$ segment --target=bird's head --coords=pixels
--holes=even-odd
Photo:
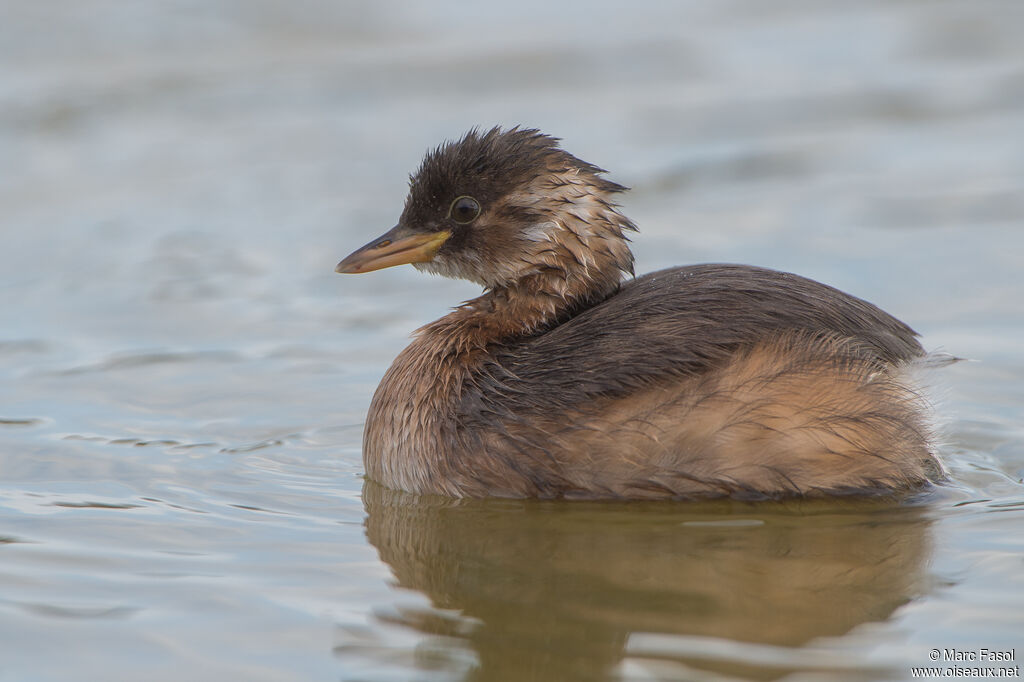
[[[627,188],[601,177],[603,170],[560,149],[557,139],[532,129],[492,129],[486,132],[471,131],[458,141],[448,142],[429,152],[411,179],[408,197],[397,225],[339,262],[338,273],[361,273],[410,262],[420,270],[477,282],[491,290],[524,285],[528,280],[553,295],[576,298],[610,293],[617,287],[623,273],[632,273],[632,257],[625,232],[636,228],[617,208],[611,197]]]

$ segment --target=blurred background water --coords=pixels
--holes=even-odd
[[[514,3],[221,0],[0,2],[0,680],[447,680],[904,679],[937,648],[1011,649],[1024,658],[1024,115],[1024,5],[1017,0],[927,0]],[[925,345],[973,359],[942,371],[943,455],[954,482],[912,504],[874,503],[644,505],[422,500],[363,484],[360,454],[361,423],[375,384],[412,330],[477,292],[471,284],[426,278],[407,267],[354,278],[332,274],[338,259],[392,225],[402,206],[406,180],[426,149],[475,126],[522,124],[562,137],[566,148],[634,188],[623,203],[642,231],[634,240],[639,272],[691,261],[738,261],[797,271],[877,303],[923,332]]]

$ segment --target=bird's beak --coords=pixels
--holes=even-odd
[[[441,246],[452,234],[447,230],[429,233],[415,232],[403,226],[398,225],[346,257],[336,266],[335,271],[339,273],[363,273],[398,265],[431,261]]]

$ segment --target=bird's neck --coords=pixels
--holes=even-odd
[[[460,431],[456,424],[462,396],[495,353],[521,339],[545,332],[617,291],[622,271],[617,264],[604,269],[593,259],[581,266],[575,259],[563,262],[564,267],[542,268],[506,286],[495,287],[418,331],[414,340],[396,359],[378,387],[368,414],[364,439],[364,460],[369,476],[390,486],[413,491],[443,491],[449,494],[461,494],[471,483],[464,473],[479,468],[464,460],[466,452],[477,452],[474,447],[457,448]],[[510,488],[506,494],[522,494]],[[509,472],[508,480],[519,480]]]
[[[516,278],[499,279],[482,295],[465,303],[450,314],[420,330],[420,335],[457,352],[479,349],[544,332],[616,292],[625,273],[632,273],[633,257],[623,230],[635,229],[630,221],[619,213],[610,202],[594,200],[594,209],[588,213],[575,214],[540,223],[534,227],[528,249],[521,258]]]
[[[448,315],[420,329],[412,343],[397,357],[376,390],[367,418],[363,452],[368,475],[390,487],[419,492],[440,491],[454,495],[462,494],[471,483],[464,473],[479,468],[457,456],[459,432],[456,423],[461,396],[496,351],[520,339],[546,331],[612,293],[618,285],[618,277],[603,288],[593,287],[555,291],[552,283],[529,278],[512,286],[493,289],[457,308]],[[506,493],[510,495],[522,494],[511,488]],[[518,480],[510,471],[508,480]]]
[[[617,291],[621,280],[621,273],[617,269],[601,277],[593,270],[585,277],[578,273],[549,270],[526,277],[510,285],[488,290],[482,295],[465,303],[446,316],[422,328],[418,335],[434,346],[456,354],[471,354],[546,331],[601,301]]]

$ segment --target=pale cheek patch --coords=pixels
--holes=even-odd
[[[522,233],[525,238],[533,242],[551,242],[556,241],[555,235],[560,228],[559,224],[553,221],[548,221],[528,226]]]
[[[555,217],[550,220],[530,226],[523,231],[528,240],[538,245],[534,256],[541,258],[556,244],[556,249],[575,260],[582,272],[566,272],[567,276],[575,275],[590,278],[592,269],[603,270],[611,268],[627,272],[632,272],[632,257],[623,233],[634,228],[628,219],[618,212],[603,194],[575,169],[537,179],[526,189],[514,195],[512,199],[519,205],[526,205]]]

